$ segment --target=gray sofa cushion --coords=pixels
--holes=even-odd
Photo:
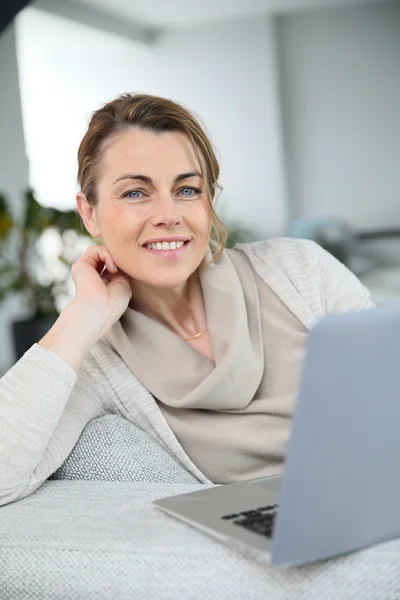
[[[285,570],[273,569],[264,563],[245,557],[221,543],[156,509],[151,501],[160,497],[201,489],[203,485],[108,481],[47,481],[29,497],[0,508],[0,600],[209,600],[400,600],[400,540],[394,541],[339,558],[304,567]]]
[[[57,471],[49,478],[54,480],[67,479],[118,481],[145,481],[157,483],[199,483],[197,479],[177,462],[164,448],[149,435],[127,420],[116,415],[107,415],[95,419],[88,423],[70,454]]]

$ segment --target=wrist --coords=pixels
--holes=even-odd
[[[59,317],[60,324],[71,329],[74,333],[78,333],[80,338],[87,338],[90,343],[95,343],[100,336],[102,331],[102,324],[96,312],[89,307],[85,307],[78,303],[74,299],[63,308]]]
[[[39,342],[41,346],[55,353],[73,368],[77,373],[86,357],[101,335],[101,327],[96,320],[96,315],[94,311],[91,312],[80,305],[72,302],[65,307],[61,312],[57,320],[49,331]]]

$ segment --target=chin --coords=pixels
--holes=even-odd
[[[188,275],[187,277],[181,276],[183,277],[159,278],[154,278],[147,280],[148,284],[156,288],[166,288],[171,289],[178,288],[186,283],[189,277]]]

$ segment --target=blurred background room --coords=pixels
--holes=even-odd
[[[69,266],[93,240],[85,236],[75,213],[77,150],[92,111],[123,92],[142,92],[164,96],[185,104],[199,116],[216,147],[221,166],[222,191],[217,209],[231,233],[229,244],[284,235],[313,239],[330,251],[362,279],[379,305],[400,301],[400,0],[35,0],[3,0],[0,11],[0,374],[5,372],[35,339],[39,339],[74,293]]]

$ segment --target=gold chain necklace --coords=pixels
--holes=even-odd
[[[199,337],[207,331],[207,329],[204,330],[196,334],[195,335],[188,338],[184,339],[184,341],[187,341],[198,338]]]

